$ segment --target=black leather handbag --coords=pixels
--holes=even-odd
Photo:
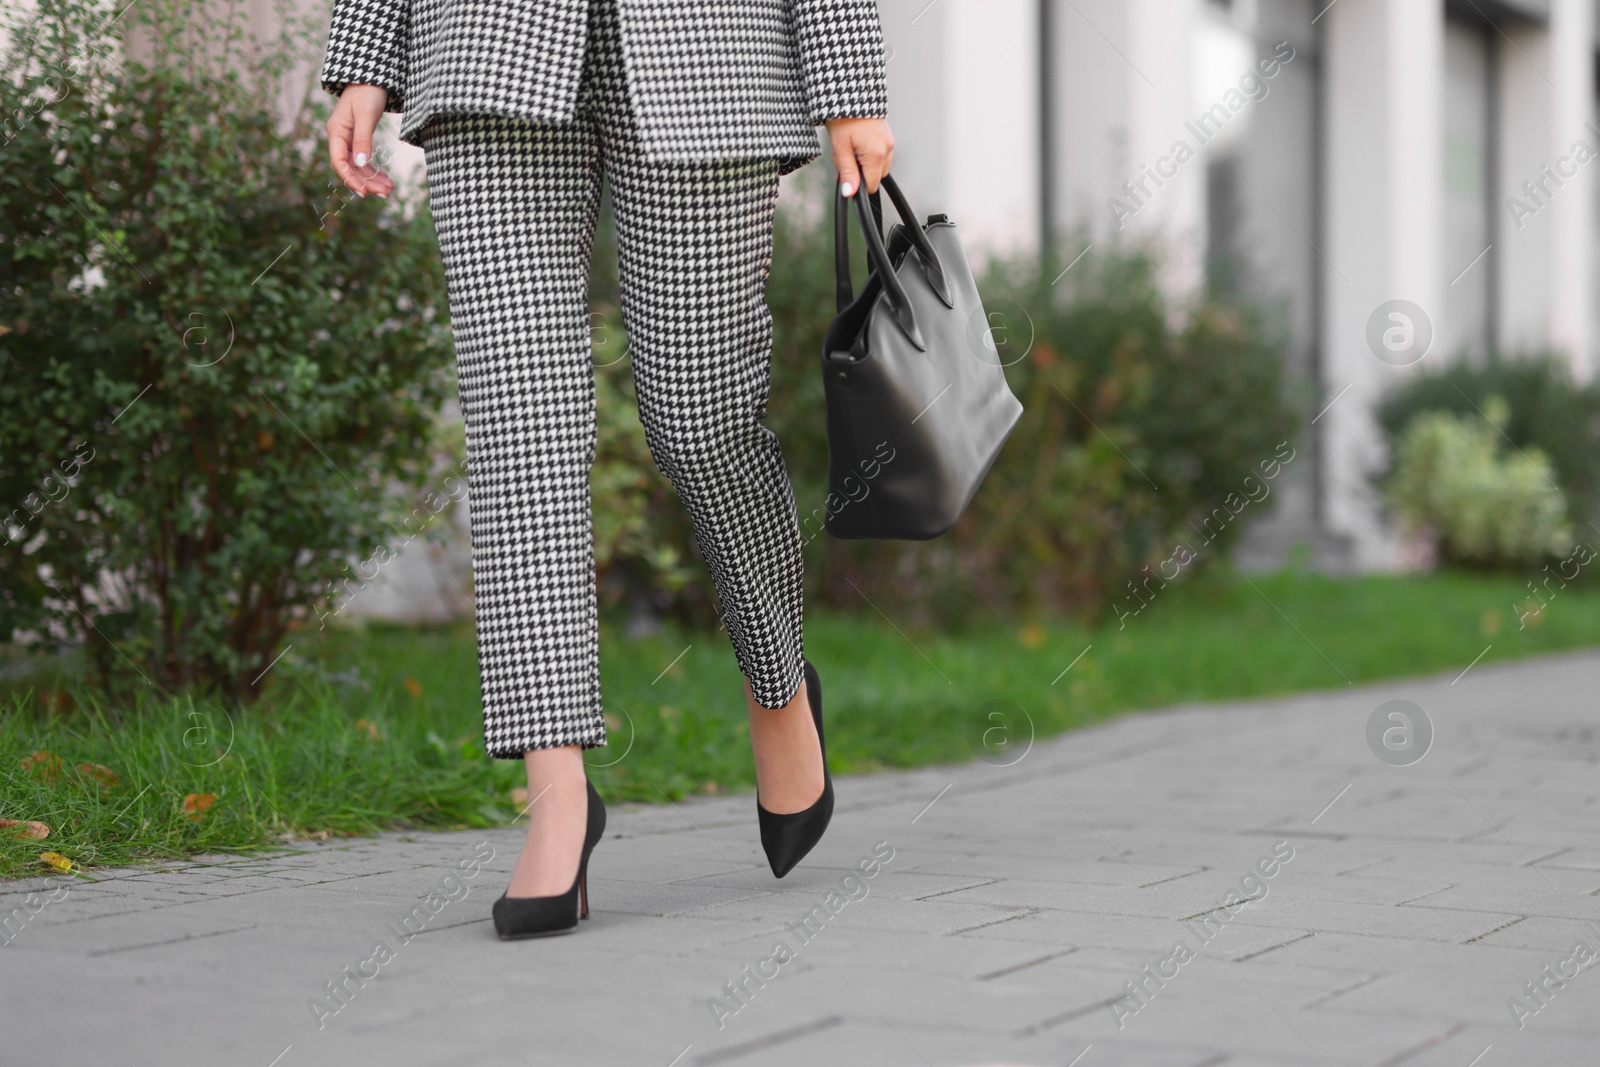
[[[822,355],[829,447],[829,489],[824,526],[834,536],[847,539],[933,539],[950,529],[964,512],[1021,415],[1023,407],[1010,390],[997,354],[985,344],[989,322],[954,226],[944,214],[931,216],[921,225],[892,177],[881,181],[900,218],[884,242],[879,199],[862,192],[853,197],[868,249],[869,276],[860,294],[854,294],[849,268],[847,198],[835,196],[836,315],[825,336]]]

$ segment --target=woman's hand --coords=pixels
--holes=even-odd
[[[386,198],[395,187],[391,178],[376,167],[373,158],[372,136],[387,106],[388,93],[384,87],[361,84],[349,84],[343,90],[327,123],[330,160],[335,171],[348,187],[360,196],[373,193]]]
[[[838,118],[827,121],[833,156],[844,195],[850,198],[865,180],[868,193],[877,193],[880,180],[890,169],[894,144],[893,134],[886,120],[881,118]]]

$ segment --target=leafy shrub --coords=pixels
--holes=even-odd
[[[143,0],[122,14],[79,0],[46,0],[26,20],[14,16],[0,91],[5,140],[0,150],[0,327],[0,562],[0,641],[28,631],[85,644],[91,677],[110,685],[176,688],[193,683],[242,697],[281,652],[292,620],[323,611],[352,558],[378,565],[401,508],[394,487],[423,477],[450,378],[443,281],[428,213],[334,189],[318,136],[325,105],[299,80],[300,103],[287,119],[277,110],[305,28],[291,23],[274,41],[246,40],[243,9]],[[148,42],[148,59],[119,58],[118,30]]]
[[[1539,449],[1510,450],[1503,447],[1499,429],[1509,415],[1508,405],[1500,397],[1489,397],[1482,416],[1428,410],[1414,417],[1400,440],[1392,477],[1386,486],[1388,501],[1409,528],[1429,532],[1437,540],[1441,558],[1451,562],[1490,566],[1536,562],[1565,551],[1572,545],[1565,496],[1552,480],[1551,465]]]
[[[1482,420],[1489,397],[1500,396],[1509,409],[1499,428],[1511,445],[1521,449],[1537,448],[1548,460],[1553,478],[1565,495],[1574,520],[1580,528],[1600,521],[1600,384],[1576,385],[1565,361],[1548,353],[1508,359],[1495,355],[1480,366],[1461,361],[1418,376],[1389,396],[1378,408],[1377,419],[1386,436],[1391,456],[1396,455],[1413,419],[1423,412],[1443,411]],[[1386,470],[1379,475],[1380,484],[1390,476]]]
[[[1009,319],[1014,333],[1030,321],[1035,343],[1021,360],[1021,336],[1006,341],[1001,358],[1018,360],[1007,373],[1027,412],[969,517],[956,529],[954,545],[971,545],[990,566],[972,576],[971,589],[1000,589],[1013,605],[1044,601],[1094,616],[1129,579],[1185,547],[1202,567],[1222,560],[1246,524],[1266,511],[1270,477],[1294,459],[1298,421],[1284,376],[1282,351],[1252,308],[1209,299],[1174,308],[1158,283],[1159,253],[1151,247],[1095,249],[1062,279],[1061,264],[1024,261],[1000,266],[983,289],[990,316]]]

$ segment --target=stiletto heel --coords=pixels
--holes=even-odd
[[[807,696],[821,749],[824,774],[823,792],[814,804],[799,812],[783,814],[769,812],[758,802],[758,820],[762,845],[774,875],[781,879],[807,855],[821,839],[831,819],[834,803],[833,787],[827,765],[822,713],[822,698],[819,675],[810,661],[803,661]]]
[[[548,936],[572,932],[577,929],[579,919],[588,919],[587,880],[587,862],[594,847],[603,836],[606,820],[605,805],[593,785],[586,781],[588,803],[585,838],[575,879],[567,892],[553,896],[511,898],[504,894],[493,903],[492,914],[496,931],[502,940]]]

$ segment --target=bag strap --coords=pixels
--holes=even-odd
[[[836,192],[834,216],[835,271],[836,277],[836,312],[842,312],[854,300],[854,290],[849,260],[849,220],[847,199]]]
[[[869,197],[858,194],[853,198],[860,224],[866,239],[868,258],[873,274],[877,275],[890,311],[902,330],[919,350],[926,350],[910,301],[888,258],[884,243],[868,204]],[[841,310],[855,298],[848,277],[848,225],[844,223],[842,211],[846,198],[836,193],[836,265],[838,289],[837,295],[843,302]]]
[[[892,176],[884,175],[879,186],[888,193],[910,242],[919,254],[923,272],[936,294],[947,307],[955,307],[946,274],[939,258],[909,203]],[[854,198],[867,241],[869,272],[883,275],[885,290],[896,305],[897,318],[910,319],[909,304],[888,260],[883,241],[881,201],[876,193],[864,198],[859,193]],[[836,292],[836,309],[842,311],[855,299],[849,263],[848,236],[849,231],[847,198],[836,190],[834,220]],[[873,216],[869,219],[865,202],[870,198]],[[915,327],[907,329],[909,336]]]
[[[854,300],[854,288],[848,250],[849,210],[847,198],[837,194],[835,200],[834,223],[836,283],[836,310],[841,312]],[[877,230],[881,240],[883,236],[883,211],[879,193],[869,193]],[[868,258],[868,278],[875,272],[875,264]]]
[[[925,274],[932,288],[946,306],[953,308],[954,304],[942,263],[928,238],[925,230],[901,189],[891,176],[886,174],[880,183],[882,189],[886,190],[904,224],[912,244],[921,255]]]

